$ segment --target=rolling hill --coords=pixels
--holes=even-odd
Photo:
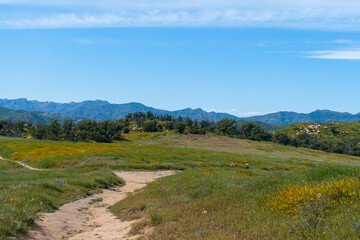
[[[39,122],[43,124],[47,124],[56,119],[60,122],[64,122],[66,120],[75,120],[70,118],[69,117],[58,114],[53,114],[42,112],[35,111],[13,110],[2,107],[0,107],[0,120],[11,121],[11,122],[24,121],[29,123],[36,124]]]

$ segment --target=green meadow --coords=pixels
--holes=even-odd
[[[30,140],[11,138],[0,138],[0,156],[12,160],[21,161],[33,167],[45,169],[48,171],[29,171],[10,161],[0,160],[0,236],[4,239],[26,232],[35,220],[37,213],[52,211],[65,203],[115,185],[124,184],[122,180],[116,177],[112,172],[118,170],[158,170],[169,169],[178,170],[175,175],[156,180],[143,189],[123,200],[110,208],[113,213],[123,220],[143,219],[133,227],[130,234],[144,233],[145,229],[152,228],[149,239],[347,239],[358,239],[360,235],[360,218],[358,212],[360,208],[360,191],[359,162],[360,158],[346,155],[326,153],[321,151],[283,146],[273,143],[249,141],[209,135],[178,135],[170,133],[141,133],[125,135],[125,141],[110,143],[82,143]],[[244,169],[247,161],[250,165],[250,169]],[[235,168],[231,167],[231,162],[235,162]]]

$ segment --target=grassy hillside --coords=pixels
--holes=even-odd
[[[52,114],[43,112],[33,111],[15,110],[7,109],[9,108],[0,107],[0,120],[9,121],[11,122],[24,121],[28,123],[36,124],[39,122],[43,124],[48,124],[52,121],[54,120],[58,120],[59,122],[63,122],[66,120],[74,120],[69,117],[64,116],[59,114]]]
[[[25,170],[9,161],[0,161],[0,177],[2,184],[0,194],[0,236],[4,238],[26,231],[35,218],[35,213],[54,209],[60,204],[110,185],[122,183],[105,167],[109,164],[110,170],[125,169],[169,169],[184,170],[175,175],[160,179],[148,185],[145,189],[113,206],[111,210],[122,219],[144,219],[131,229],[132,234],[143,232],[145,228],[153,228],[150,239],[342,239],[358,239],[359,220],[354,214],[360,207],[360,183],[358,166],[360,158],[351,156],[327,153],[319,151],[284,146],[272,143],[257,142],[207,135],[177,135],[169,131],[168,133],[143,133],[124,135],[127,141],[108,144],[41,141],[9,138],[0,138],[0,156],[15,160],[23,161],[35,167],[52,169],[45,172],[36,172]],[[59,186],[53,184],[55,177],[68,179],[69,187]],[[250,162],[250,169],[245,169],[245,162]],[[235,168],[229,167],[235,161]]]
[[[273,131],[283,129],[289,126],[288,124],[274,124],[258,121],[253,121],[254,123],[258,125],[265,130],[269,131]],[[250,122],[247,120],[236,120],[237,124],[240,126],[245,123]]]
[[[360,122],[350,123],[344,123],[336,122],[334,123],[325,123],[321,124],[317,123],[309,124],[300,124],[291,126],[277,132],[276,136],[276,141],[285,144],[322,150],[330,152],[349,154],[351,155],[360,156]]]
[[[349,123],[339,122],[329,123],[298,124],[290,126],[282,130],[282,132],[286,133],[292,136],[295,136],[299,134],[304,133],[322,138],[332,139],[335,140],[343,138],[360,138],[360,122]]]

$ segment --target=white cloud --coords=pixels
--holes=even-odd
[[[271,0],[225,0],[221,1],[209,0],[175,0],[171,1],[159,0],[135,0],[131,1],[119,0],[105,0],[101,1],[89,0],[55,0],[51,1],[39,0],[0,0],[0,6],[5,4],[12,14],[7,14],[3,10],[0,19],[0,28],[58,28],[81,27],[120,27],[143,26],[227,26],[235,27],[248,26],[275,27],[306,28],[341,29],[360,29],[360,1],[350,0],[345,1],[335,0],[305,0],[299,1]]]
[[[360,60],[360,51],[358,50],[350,50],[348,51],[316,51],[310,52],[310,55],[306,57],[308,57],[309,58],[326,59],[330,59],[349,60]]]
[[[261,115],[265,115],[267,113],[259,112],[243,112],[245,113],[240,113],[235,116],[242,117],[248,117]]]
[[[210,108],[204,108],[205,111],[210,112],[217,112],[217,110],[213,108],[209,109]]]
[[[269,113],[257,112],[239,112],[239,110],[235,108],[228,110],[222,110],[211,108],[213,109],[205,108],[204,109],[205,111],[210,112],[222,113],[226,113],[239,117],[248,117],[262,115],[268,114]]]

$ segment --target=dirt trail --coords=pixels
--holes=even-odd
[[[46,171],[46,169],[42,169],[34,168],[26,164],[19,161],[7,159],[0,156],[0,160],[1,160],[7,161],[14,162],[28,169],[36,171]]]
[[[63,205],[56,212],[43,214],[40,221],[36,221],[34,229],[20,239],[28,240],[30,239],[45,240],[68,239],[77,240],[84,239],[88,240],[101,239],[105,240],[126,239],[134,239],[127,235],[131,228],[131,225],[136,221],[127,222],[123,222],[115,217],[112,213],[107,210],[108,207],[125,198],[128,193],[132,193],[137,189],[144,187],[149,182],[158,178],[174,174],[174,171],[159,171],[155,172],[116,172],[117,175],[125,180],[126,185],[122,187],[118,187],[110,190],[103,190],[103,193],[98,194],[78,200],[74,202]],[[91,200],[100,200],[102,197],[102,201],[96,202],[91,204]]]

